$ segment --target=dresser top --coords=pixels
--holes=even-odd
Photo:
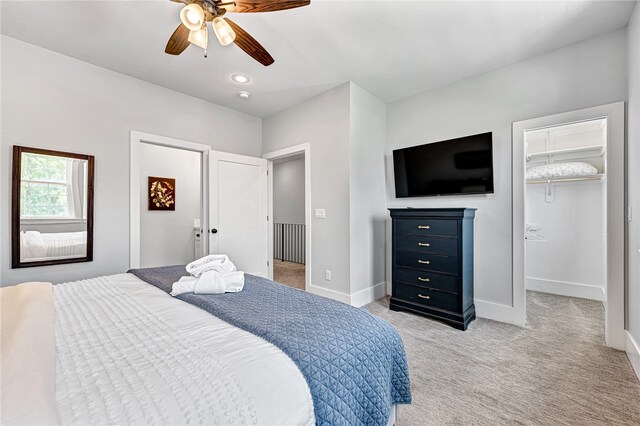
[[[390,208],[389,210],[392,217],[455,217],[474,218],[475,214],[476,208]]]

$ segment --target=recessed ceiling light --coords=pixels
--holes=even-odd
[[[231,78],[234,82],[241,84],[246,84],[250,82],[250,77],[246,76],[247,75],[237,73],[232,75]]]
[[[242,91],[238,92],[239,97],[243,99],[248,99],[250,95],[250,93],[245,91]]]

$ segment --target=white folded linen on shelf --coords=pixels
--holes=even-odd
[[[192,275],[183,277],[177,282],[173,283],[171,294],[173,296],[177,296],[181,294],[192,292],[196,294],[219,294],[229,292],[238,292],[242,290],[244,286],[244,272],[237,271],[235,266],[226,255],[209,255],[190,263],[186,267],[186,271]]]
[[[599,174],[597,168],[590,164],[585,162],[567,162],[565,163],[556,163],[534,166],[527,169],[526,176],[527,180],[553,179],[566,178],[587,177]]]

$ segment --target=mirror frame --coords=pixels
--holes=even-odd
[[[12,243],[11,248],[13,269],[22,268],[74,263],[89,262],[93,261],[93,237],[94,203],[94,173],[95,161],[94,156],[44,149],[13,145],[13,152],[12,177],[12,205],[11,209],[12,213]],[[87,161],[87,247],[86,256],[74,258],[55,260],[49,260],[30,262],[20,262],[20,208],[21,186],[21,162],[23,153],[28,153],[46,155],[85,160]]]

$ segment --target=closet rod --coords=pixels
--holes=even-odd
[[[559,183],[564,182],[585,181],[602,180],[605,175],[596,175],[594,176],[583,177],[571,178],[559,178],[555,179],[533,180],[529,180],[525,183],[530,184],[536,184]]]

